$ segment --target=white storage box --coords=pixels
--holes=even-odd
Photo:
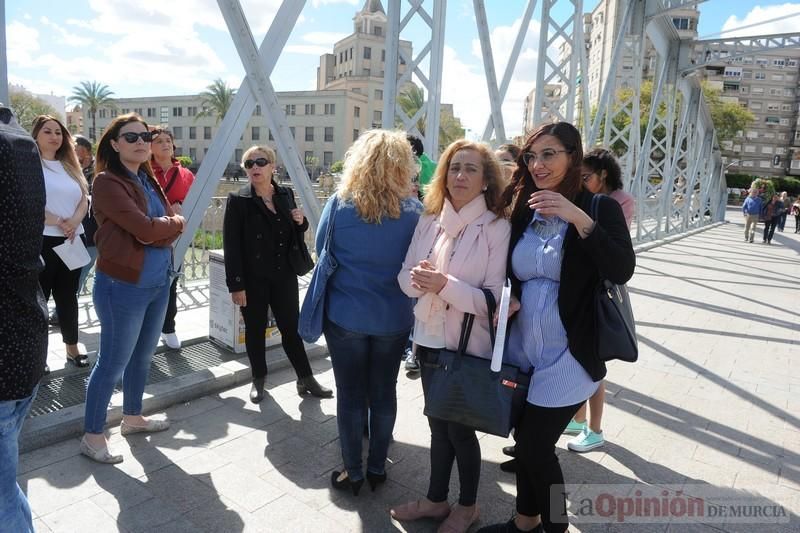
[[[209,338],[231,350],[235,353],[242,353],[246,351],[245,340],[245,324],[239,307],[232,302],[225,280],[224,254],[222,250],[209,250],[209,270],[210,292],[209,325]],[[280,335],[270,309],[268,325],[265,337],[265,343],[267,347],[281,343]]]

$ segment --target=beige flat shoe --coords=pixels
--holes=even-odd
[[[445,505],[432,504],[437,506],[426,510],[422,508],[422,500],[416,500],[390,509],[390,515],[395,519],[399,521],[412,521],[424,518],[429,518],[437,520],[441,520],[447,517],[450,513],[450,507],[444,501]]]
[[[112,455],[109,451],[107,446],[104,446],[100,449],[95,449],[86,441],[85,437],[81,439],[80,446],[80,453],[96,462],[106,464],[113,464],[120,463],[124,460],[122,455]]]
[[[121,430],[121,435],[125,436],[137,433],[149,433],[158,432],[166,430],[171,426],[168,420],[159,420],[149,419],[144,426],[140,426],[127,424],[123,421],[120,426]]]
[[[471,514],[458,504],[455,504],[446,520],[441,525],[436,533],[464,533],[479,519],[479,510],[477,504]]]

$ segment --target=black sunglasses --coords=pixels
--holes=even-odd
[[[264,167],[270,163],[269,159],[263,158],[258,158],[254,160],[248,159],[244,161],[243,166],[247,169],[251,169],[255,165],[260,167]]]
[[[138,133],[132,132],[121,133],[117,138],[118,141],[120,138],[124,138],[127,143],[133,144],[137,142],[140,137],[144,143],[149,143],[152,141],[153,135],[150,131],[146,131]]]

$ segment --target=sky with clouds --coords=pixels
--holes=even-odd
[[[66,3],[47,0],[6,0],[6,31],[9,81],[39,93],[69,96],[72,87],[82,80],[96,80],[109,86],[118,97],[152,96],[197,93],[217,77],[238,88],[244,72],[215,0],[171,0],[156,2],[132,2],[128,0],[74,0]],[[456,114],[473,134],[481,132],[489,115],[488,94],[471,0],[449,0],[446,24],[442,100],[453,104]],[[364,4],[364,0],[308,0],[271,78],[277,91],[314,89],[320,54],[331,51],[334,43],[352,32],[354,14]],[[800,17],[787,18],[800,12],[800,2],[764,0],[711,0],[700,4],[701,15],[699,33],[701,37],[771,19],[777,21],[744,30],[740,34],[797,32],[800,27]],[[533,87],[538,56],[539,23],[537,6],[502,110],[508,135],[521,132],[524,98]],[[520,25],[526,0],[486,0],[486,6],[499,83]],[[241,0],[257,43],[265,34],[282,0]],[[401,37],[412,41],[416,54],[428,41],[417,21]],[[585,1],[586,12],[596,4],[594,0]],[[432,0],[423,2],[431,10]]]

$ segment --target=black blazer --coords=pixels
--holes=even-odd
[[[595,326],[594,295],[601,276],[617,284],[626,283],[633,275],[636,260],[630,237],[621,207],[613,198],[603,196],[598,203],[597,214],[598,223],[590,235],[584,239],[580,238],[574,225],[570,224],[564,240],[560,282],[558,296],[559,315],[566,331],[570,352],[596,382],[606,375],[605,363],[598,358],[595,342]],[[512,292],[519,298],[522,283],[514,276],[511,261],[514,248],[533,218],[532,209],[525,223],[512,224],[508,261],[508,271],[512,284]],[[589,214],[593,194],[587,191],[581,191],[573,202]]]
[[[229,193],[227,201],[223,230],[226,282],[230,292],[245,290],[246,286],[259,280],[268,278],[276,265],[276,250],[271,238],[271,227],[266,217],[271,215],[264,203],[256,194],[252,186],[248,185],[235,192]],[[301,243],[309,224],[305,218],[300,226],[291,219],[291,210],[297,206],[291,189],[279,186],[273,181],[274,192],[273,201],[277,213],[286,220],[292,229],[289,236],[289,249],[293,249]],[[294,277],[294,272],[288,269],[285,275]],[[284,256],[283,264],[288,265],[288,257]]]

